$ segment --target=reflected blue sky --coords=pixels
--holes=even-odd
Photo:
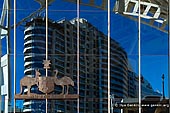
[[[141,24],[141,50],[142,54],[141,65],[142,74],[152,85],[155,90],[162,91],[161,77],[164,72],[165,75],[165,90],[167,96],[167,92],[168,86],[167,88],[168,70],[168,58],[167,54],[168,50],[168,35],[149,26]],[[138,74],[138,23],[128,18],[118,14],[111,12],[111,37],[120,43],[120,44],[126,51],[128,55],[129,60],[134,71]],[[87,6],[80,5],[80,17],[87,19],[88,21],[101,31],[107,34],[107,11],[105,11]],[[59,20],[65,18],[69,20],[75,18],[77,15],[76,8],[76,4],[63,1],[65,0],[57,0],[49,6],[49,18],[55,20]],[[23,74],[24,71],[23,66],[24,68],[23,50],[24,26],[25,22],[17,28],[17,75],[17,79],[18,83]],[[17,22],[31,13],[37,10],[41,6],[33,0],[17,0]],[[11,48],[13,47],[13,30],[11,33]],[[41,16],[45,15],[45,11],[42,11]],[[5,50],[6,45],[3,45],[2,49]],[[11,14],[13,18],[13,10],[11,10]],[[17,88],[17,92],[19,92],[19,88]],[[3,1],[1,0],[0,3],[1,5]],[[114,0],[111,3],[113,6]],[[12,20],[11,24],[14,22]],[[19,84],[16,86],[19,87]],[[1,6],[2,10],[2,4]],[[13,48],[12,51],[13,54]]]

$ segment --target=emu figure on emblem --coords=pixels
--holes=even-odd
[[[64,86],[66,86],[66,90],[67,89],[65,94],[69,94],[68,93],[69,87],[69,85],[74,86],[74,81],[69,77],[65,76],[59,79],[57,78],[58,70],[57,69],[53,72],[55,72],[55,80],[54,81],[56,85],[58,85],[62,86],[62,91],[61,95],[63,95],[64,93]]]

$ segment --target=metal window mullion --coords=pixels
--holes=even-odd
[[[110,103],[110,0],[108,0],[108,113],[110,113],[110,106],[111,108]]]
[[[48,60],[48,0],[46,0],[46,60]],[[46,70],[46,77],[47,75],[47,68]]]
[[[16,93],[16,0],[14,0],[14,96]],[[16,101],[14,97],[14,113],[16,112],[16,106],[15,108],[16,105]]]
[[[170,5],[170,0],[168,0],[169,4],[168,2],[168,99],[170,99]],[[170,113],[170,108],[169,106],[169,110],[168,108],[169,113]],[[169,103],[170,106],[170,100],[169,100],[168,104]]]
[[[11,1],[9,0],[6,1],[7,5],[7,16],[6,20],[7,18],[6,23],[8,30],[7,31],[6,42],[7,46],[6,44],[7,50],[6,49],[7,53],[7,64],[8,78],[8,92],[7,96],[8,100],[7,104],[9,105],[9,104],[11,100],[11,93],[10,95],[11,89],[11,79],[10,64],[10,53],[11,55],[10,47],[11,43],[10,45],[10,32],[11,28],[10,30],[10,25],[11,17],[10,19],[11,11],[10,13],[11,7]]]
[[[46,60],[48,60],[48,0],[46,0],[46,19],[45,20],[46,20]],[[46,113],[48,113],[48,101],[47,98],[46,98]],[[48,68],[46,68],[46,77],[48,76]],[[46,95],[48,94],[46,93]],[[48,97],[46,96],[46,97]]]
[[[138,5],[138,9],[139,7],[138,12],[138,58],[139,62],[138,60],[139,64],[138,62],[139,77],[139,96],[138,94],[139,98],[139,113],[141,113],[141,15],[140,2],[141,4],[140,0],[139,0]]]
[[[79,42],[80,38],[79,30],[80,32],[79,26],[80,12],[80,0],[77,0],[77,94],[79,95],[80,94],[79,91],[79,80],[80,82],[79,77],[80,73],[79,70],[80,66],[79,62],[80,54],[79,47],[80,41]],[[78,97],[77,102],[77,113],[79,113],[79,110],[80,106],[79,108],[80,101]]]

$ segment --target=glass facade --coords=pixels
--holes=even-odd
[[[1,93],[0,100],[0,112],[5,113],[82,113],[166,113],[170,112],[169,107],[170,90],[169,85],[170,81],[169,68],[170,61],[169,37],[169,0],[23,0],[0,0],[1,8],[0,31],[1,35],[0,48],[1,61],[0,76]]]

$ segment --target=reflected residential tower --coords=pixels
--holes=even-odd
[[[1,36],[0,43],[0,93],[1,91],[0,100],[1,100],[0,107],[0,112],[8,113],[10,108],[9,108],[11,104],[11,81],[10,64],[10,40],[10,21],[10,9],[11,1],[9,0],[3,0],[3,5],[1,14],[0,23],[0,32]],[[6,46],[5,49],[5,51],[2,51],[2,46]],[[5,40],[5,44],[4,42],[2,43],[3,40]]]
[[[108,52],[107,43],[107,35],[106,35],[100,31],[86,20],[81,18],[80,21],[80,70],[80,105],[80,112],[83,113],[93,112],[94,113],[107,113],[107,80],[108,72],[107,66],[108,60],[107,56]],[[53,75],[53,70],[58,68],[59,72],[59,77],[66,75],[70,77],[74,80],[75,84],[75,88],[70,88],[70,93],[76,93],[77,79],[77,30],[77,18],[72,20],[68,20],[64,19],[56,22],[49,19],[48,36],[48,48],[49,58],[51,61],[51,67],[48,75]],[[43,76],[45,74],[42,62],[45,58],[45,19],[41,17],[34,17],[31,21],[26,23],[24,34],[25,34],[24,41],[24,63],[25,70],[24,72],[25,76],[29,76],[33,77],[35,74],[35,69],[39,68]],[[123,48],[118,44],[115,40],[111,39],[111,76],[111,93],[115,95],[116,98],[124,98],[128,96],[128,76],[127,69],[128,71],[127,60],[127,55]],[[49,101],[48,112],[53,113],[60,111],[67,113],[68,112],[72,113],[76,111],[76,101],[68,101],[70,100],[62,101],[57,100],[55,101]],[[25,100],[24,105],[24,112],[30,112],[34,113],[41,112],[45,112],[43,102],[39,103],[38,101]],[[55,93],[61,92],[61,88],[56,88]],[[36,87],[32,88],[32,92],[41,93],[36,91]]]

